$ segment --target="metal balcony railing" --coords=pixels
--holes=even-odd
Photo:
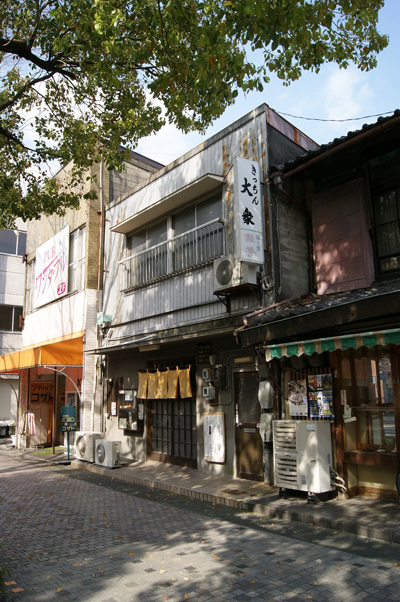
[[[207,263],[224,254],[225,244],[225,227],[222,219],[218,218],[157,245],[121,260],[119,264],[124,267],[123,290],[130,289],[161,278]]]

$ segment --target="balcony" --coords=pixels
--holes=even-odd
[[[124,268],[122,290],[131,290],[185,271],[205,265],[211,262],[216,258],[225,254],[225,227],[222,219],[219,218],[187,231],[164,242],[121,260],[119,264]]]

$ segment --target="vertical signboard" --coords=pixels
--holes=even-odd
[[[204,426],[204,459],[209,462],[221,463],[225,462],[225,430],[224,419],[225,417],[224,412],[206,412],[203,414]]]
[[[62,230],[36,249],[35,282],[34,307],[37,308],[41,306],[65,295],[68,291],[68,266],[69,244],[69,228],[68,226]]]
[[[235,158],[233,164],[234,173],[236,246],[236,254],[239,260],[252,263],[263,264],[264,260],[261,191],[260,172],[258,162],[240,158]]]

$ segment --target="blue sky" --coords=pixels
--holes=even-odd
[[[364,123],[374,123],[377,117],[341,122],[333,120],[356,118],[372,115],[382,115],[400,108],[400,78],[399,73],[400,39],[399,31],[400,21],[400,0],[386,0],[384,8],[380,11],[379,32],[389,35],[389,45],[378,57],[378,66],[368,73],[362,72],[352,66],[346,70],[342,70],[332,65],[325,65],[318,74],[305,73],[300,80],[286,87],[275,77],[271,76],[271,82],[266,85],[263,92],[256,92],[246,95],[240,94],[234,106],[230,107],[207,131],[205,135],[194,133],[184,135],[168,124],[160,132],[141,141],[135,150],[165,165],[261,104],[266,103],[318,143],[326,143],[351,131],[360,129]],[[305,117],[310,119],[298,119],[285,114]]]

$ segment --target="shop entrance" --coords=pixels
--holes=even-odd
[[[239,478],[260,481],[264,481],[263,470],[263,443],[259,433],[259,426],[261,411],[261,407],[258,400],[259,377],[257,372],[247,373],[235,373],[235,380],[236,425],[236,441],[237,473]]]
[[[197,440],[196,417],[196,403],[194,399],[174,400],[148,400],[148,419],[149,431],[147,457],[153,460],[175,464],[197,467]]]
[[[147,459],[197,468],[197,437],[196,414],[196,397],[182,397],[183,392],[180,385],[175,398],[147,399]],[[190,387],[191,391],[195,391],[194,373],[195,375],[194,360],[166,360],[150,364],[148,369],[164,371],[168,369],[173,370],[177,368],[186,369],[190,366],[188,373],[191,383]]]

